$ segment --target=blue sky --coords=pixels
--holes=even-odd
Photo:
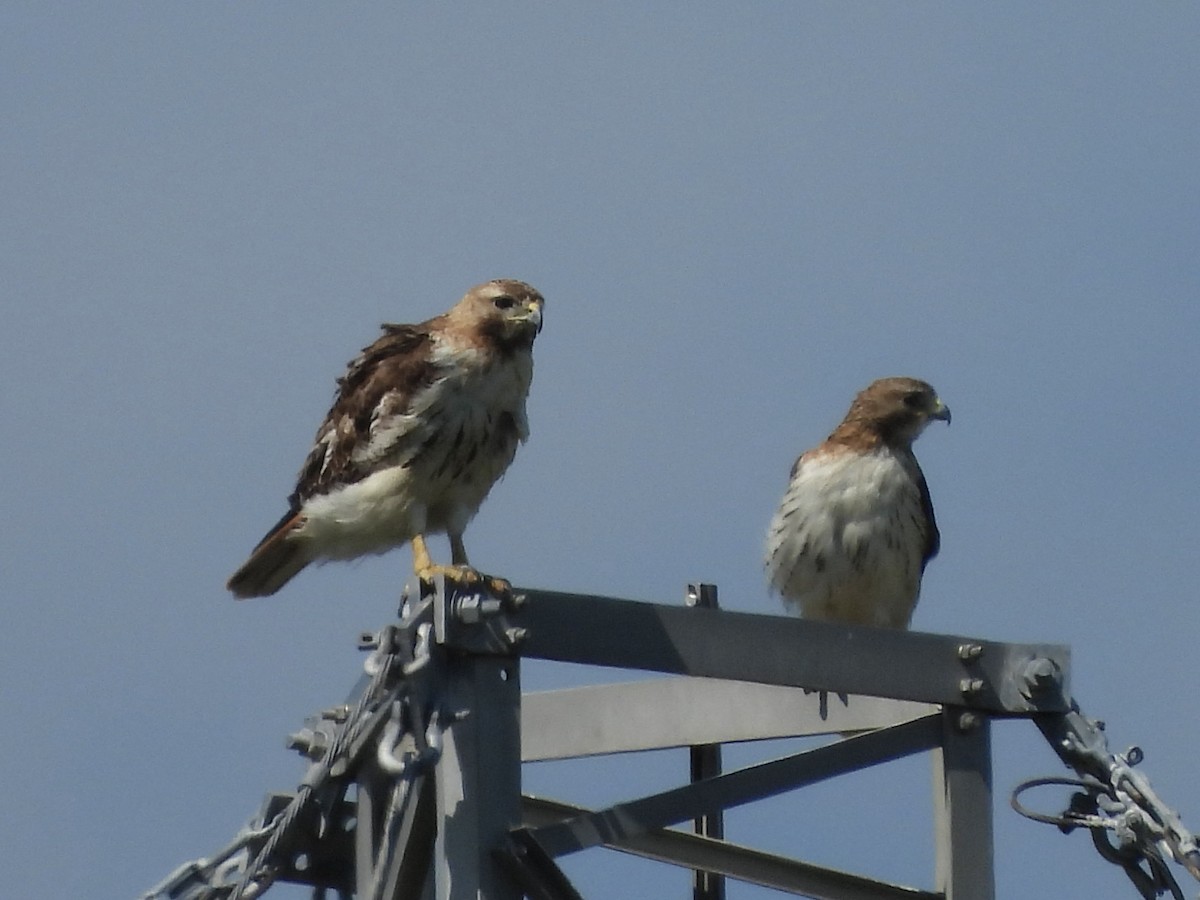
[[[8,427],[0,697],[10,734],[1,771],[0,861],[11,897],[135,897],[179,863],[216,850],[272,790],[293,788],[303,766],[281,743],[306,715],[340,700],[360,672],[356,635],[386,623],[409,564],[408,552],[307,572],[275,599],[234,604],[223,581],[278,515],[344,363],[387,321],[418,321],[444,310],[471,284],[497,276],[527,279],[548,297],[529,412],[533,435],[466,535],[473,561],[522,585],[679,603],[688,580],[717,582],[726,608],[772,614],[761,567],[762,538],[795,454],[825,437],[858,389],[880,375],[909,374],[930,380],[955,412],[953,428],[930,430],[918,445],[943,531],[942,553],[928,569],[916,629],[1073,646],[1075,696],[1108,724],[1114,750],[1139,742],[1155,788],[1200,830],[1195,727],[1197,352],[1200,225],[1200,7],[1179,3],[916,3],[468,4],[419,9],[381,3],[9,3],[0,11],[1,237],[6,327],[0,330],[0,396]],[[931,887],[928,764],[921,758],[844,785],[825,785],[730,816],[733,839]],[[1006,807],[1013,784],[1060,768],[1031,725],[1014,721],[995,730],[999,896],[1131,897],[1132,891],[1086,840],[1021,820]],[[597,803],[667,786],[687,765],[678,753],[532,769],[530,786]],[[608,896],[684,896],[686,875],[596,853],[568,862],[585,896]],[[528,664],[527,686],[554,687],[581,674]]]

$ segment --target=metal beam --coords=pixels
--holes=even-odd
[[[524,630],[520,653],[527,657],[791,686],[841,693],[964,706],[996,713],[1019,714],[1061,710],[1069,676],[1069,649],[1059,645],[996,643],[969,638],[805,621],[794,618],[681,607],[531,589],[518,589],[524,600],[509,619]],[[1048,681],[1062,690],[1046,689]]]
[[[722,748],[720,743],[707,742],[689,745],[690,779],[693,784],[722,774]],[[693,900],[726,900],[726,883],[723,875],[698,867],[693,870]],[[718,588],[712,583],[689,584],[685,601],[686,606],[710,609],[719,609]],[[717,840],[724,840],[724,812],[718,808],[707,812],[695,818],[693,828],[695,834]]]
[[[943,745],[934,751],[934,819],[936,854],[936,884],[947,900],[994,900],[995,890],[990,723],[986,717],[960,709],[946,709],[943,714]]]
[[[541,847],[526,829],[516,829],[509,834],[506,845],[497,853],[497,857],[513,879],[519,884],[528,900],[582,900],[581,896],[554,861]]]
[[[442,678],[438,681],[444,725],[442,754],[436,768],[437,833],[435,859],[436,900],[521,900],[521,891],[494,857],[520,819],[519,660],[497,656],[465,656],[446,652],[438,662]]]
[[[726,809],[872,765],[930,749],[940,741],[942,724],[940,716],[931,716],[888,729],[877,731],[795,755],[745,768],[714,778],[621,804],[562,823],[537,829],[532,834],[551,856],[563,855],[690,819],[714,809]]]
[[[435,838],[433,776],[421,772],[412,779],[398,782],[384,821],[380,845],[370,880],[357,880],[356,896],[365,900],[401,900],[419,896],[427,883]]]
[[[790,687],[684,676],[528,693],[522,697],[522,757],[525,762],[708,744],[839,733],[883,728],[939,712],[938,705],[860,696],[849,696],[846,701]]]
[[[896,885],[756,850],[739,845],[669,829],[655,829],[639,835],[619,838],[605,843],[605,847],[649,859],[688,868],[702,868],[731,878],[784,892],[822,900],[943,900],[941,895],[914,888]],[[564,803],[526,796],[522,798],[523,819],[527,826],[543,826],[586,815],[590,810]]]
[[[707,779],[719,777],[722,772],[722,753],[720,744],[702,744],[689,748],[691,782],[694,784]],[[708,869],[697,867],[693,873],[693,900],[725,900],[726,894],[724,878]],[[714,809],[697,816],[693,826],[695,834],[716,840],[724,840],[724,818],[722,809]]]

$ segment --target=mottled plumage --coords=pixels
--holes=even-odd
[[[927,383],[912,378],[886,378],[874,382],[856,396],[844,420],[823,443],[801,455],[792,468],[790,482],[768,532],[766,562],[771,588],[806,619],[907,629],[916,603],[925,566],[938,551],[940,538],[925,478],[912,451],[912,443],[932,419],[950,420],[950,412]]]
[[[532,377],[532,345],[542,323],[543,298],[534,288],[520,281],[496,280],[474,287],[449,312],[416,325],[383,325],[384,335],[362,351],[339,380],[336,398],[318,432],[289,501],[289,510],[227,584],[238,598],[273,594],[309,563],[379,553],[411,541],[418,575],[432,567],[423,536],[444,531],[450,538],[454,565],[468,565],[461,534],[528,434],[525,404]]]

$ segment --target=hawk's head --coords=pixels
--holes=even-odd
[[[503,350],[529,349],[542,326],[542,312],[545,301],[541,294],[530,285],[517,280],[497,279],[473,287],[449,313],[451,319],[467,325],[496,348]]]
[[[931,420],[938,419],[949,423],[951,419],[950,409],[943,403],[931,385],[918,379],[903,377],[890,377],[875,381],[857,395],[845,419],[871,431],[886,443],[893,445],[910,445],[921,433]]]

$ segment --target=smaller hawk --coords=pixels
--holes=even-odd
[[[940,538],[927,485],[911,446],[932,419],[951,421],[951,412],[928,383],[913,378],[895,377],[876,380],[857,395],[844,419],[822,444],[802,454],[793,465],[787,490],[770,526],[765,553],[770,587],[805,618],[829,622],[907,629],[916,604],[925,565],[938,553]]]
[[[384,334],[351,362],[301,471],[287,511],[228,581],[227,588],[238,598],[272,595],[310,563],[377,554],[411,541],[416,575],[424,580],[440,572],[474,579],[463,541],[464,530],[529,433],[525,404],[532,377],[532,346],[542,326],[543,297],[532,286],[516,280],[495,280],[473,287],[450,311],[416,325],[383,324]],[[433,565],[425,541],[430,533],[448,533],[453,568]]]

